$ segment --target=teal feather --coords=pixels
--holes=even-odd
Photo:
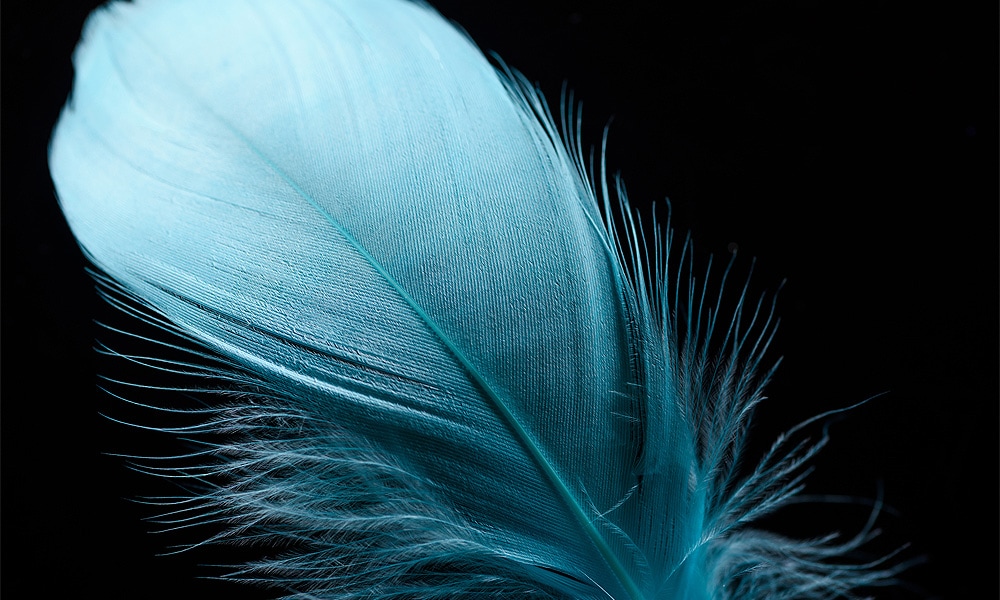
[[[231,575],[308,597],[403,597],[676,598],[833,597],[890,579],[896,568],[845,566],[835,559],[866,542],[870,527],[854,540],[793,541],[750,529],[751,522],[787,502],[800,488],[806,462],[825,441],[789,443],[783,437],[748,476],[739,476],[748,422],[772,372],[762,361],[776,325],[772,299],[750,300],[742,287],[732,319],[720,318],[721,299],[708,298],[690,271],[691,246],[655,224],[648,244],[619,183],[612,194],[602,167],[595,186],[580,147],[578,114],[567,100],[558,128],[540,94],[516,72],[493,67],[472,42],[427,6],[398,0],[166,1],[109,4],[90,18],[75,57],[76,85],[51,142],[50,167],[64,214],[85,254],[106,277],[109,299],[204,348],[216,365],[201,372],[243,391],[242,398],[202,412],[207,422],[186,432],[221,435],[225,441],[197,454],[207,465],[148,470],[215,483],[173,507],[176,523],[224,521],[228,527],[212,541],[268,541],[297,550],[268,555]]]

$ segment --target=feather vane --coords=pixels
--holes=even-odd
[[[572,100],[565,105],[561,131],[537,91],[510,69],[497,70],[467,38],[425,5],[397,0],[218,0],[114,3],[92,15],[75,56],[76,86],[53,137],[49,162],[63,211],[85,254],[109,280],[116,303],[142,307],[165,327],[206,349],[226,377],[260,391],[210,411],[200,432],[222,433],[228,441],[205,450],[206,470],[183,472],[193,478],[224,473],[226,481],[176,505],[165,519],[180,525],[218,520],[230,525],[218,540],[279,540],[297,550],[250,564],[233,575],[307,597],[452,598],[456,597],[625,598],[830,597],[891,575],[891,571],[826,569],[822,560],[855,548],[864,540],[786,546],[806,566],[785,572],[774,566],[776,537],[746,529],[745,524],[780,505],[799,489],[802,465],[823,443],[778,444],[748,478],[737,476],[748,420],[771,372],[759,369],[775,325],[772,305],[762,300],[749,310],[744,286],[733,319],[726,321],[683,266],[690,243],[675,266],[670,260],[671,234],[656,229],[652,261],[619,183],[617,218],[603,171],[596,192],[584,164]]]

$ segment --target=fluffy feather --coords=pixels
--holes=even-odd
[[[777,443],[748,477],[737,474],[748,421],[771,372],[760,365],[774,329],[772,302],[749,302],[743,287],[732,319],[719,320],[721,302],[694,284],[686,241],[680,260],[670,261],[671,234],[656,227],[650,253],[619,186],[621,238],[603,170],[596,194],[583,160],[572,103],[564,107],[561,132],[538,93],[514,72],[494,69],[470,41],[427,6],[396,0],[219,0],[111,4],[91,17],[75,57],[76,85],[52,140],[50,164],[63,211],[84,252],[108,278],[112,299],[205,348],[217,366],[205,372],[243,391],[242,400],[204,411],[208,421],[188,433],[221,433],[225,441],[195,455],[207,467],[152,470],[214,482],[174,509],[177,523],[223,520],[229,526],[217,539],[276,541],[293,549],[248,565],[233,576],[271,584],[301,597],[454,597],[627,598],[834,597],[890,578],[895,570],[838,565],[834,558],[863,544],[871,528],[854,540],[794,542],[747,528],[749,522],[781,505],[800,488],[802,465],[824,442]]]

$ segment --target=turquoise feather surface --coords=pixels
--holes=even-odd
[[[232,530],[220,537],[280,540],[301,552],[268,556],[233,575],[309,597],[450,597],[657,598],[833,597],[889,579],[896,570],[843,565],[834,559],[868,539],[792,541],[747,527],[799,491],[803,464],[824,442],[778,443],[747,476],[738,471],[748,420],[772,371],[761,361],[773,331],[772,303],[736,292],[736,316],[719,318],[720,301],[707,296],[684,267],[691,245],[673,244],[668,229],[642,236],[622,192],[588,173],[572,104],[564,105],[559,128],[536,90],[507,68],[496,69],[467,38],[427,6],[395,0],[260,2],[258,1],[112,3],[91,17],[76,55],[75,89],[53,137],[50,165],[63,211],[83,250],[116,290],[219,358],[219,372],[259,391],[252,402],[230,403],[214,412],[203,431],[230,433],[232,441],[205,456],[229,471],[230,481],[212,487],[183,508],[208,520],[224,515]]]

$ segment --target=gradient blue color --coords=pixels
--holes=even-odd
[[[230,432],[232,442],[205,456],[224,465],[232,478],[184,507],[205,521],[224,515],[233,527],[223,538],[281,539],[302,551],[263,559],[234,574],[307,597],[748,598],[833,597],[893,572],[831,565],[828,560],[866,540],[795,542],[746,528],[748,522],[782,504],[800,488],[801,466],[823,443],[778,444],[747,478],[737,474],[747,422],[771,371],[758,371],[773,330],[770,303],[745,306],[744,288],[733,319],[718,322],[718,307],[669,260],[670,234],[654,233],[652,258],[620,189],[618,217],[602,174],[595,193],[579,148],[572,106],[565,106],[563,128],[556,127],[542,98],[514,72],[495,69],[469,40],[427,6],[398,0],[219,0],[145,1],[109,5],[91,17],[75,57],[76,85],[52,140],[50,162],[62,209],[83,250],[122,292],[219,357],[229,371],[267,393],[217,411],[205,430]]]

